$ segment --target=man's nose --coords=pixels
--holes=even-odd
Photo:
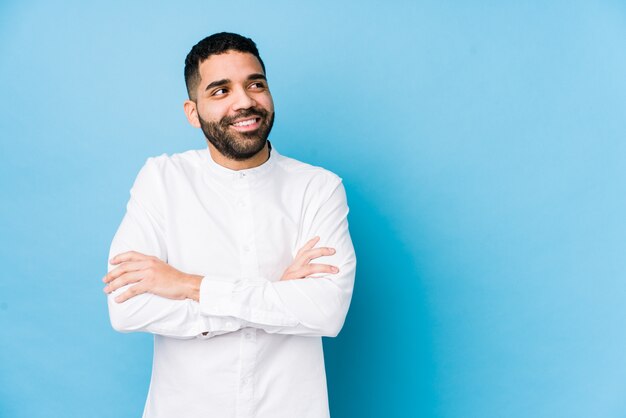
[[[257,104],[255,101],[245,89],[238,89],[234,94],[234,100],[231,108],[235,111],[239,110],[246,109],[253,107]]]

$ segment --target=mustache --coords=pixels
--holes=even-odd
[[[227,116],[221,119],[221,125],[229,125],[233,123],[236,119],[243,118],[253,116],[257,116],[263,118],[267,117],[268,113],[265,109],[259,108],[249,108],[251,109],[246,109],[233,116]]]

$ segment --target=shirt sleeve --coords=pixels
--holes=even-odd
[[[115,297],[134,284],[129,284],[107,295],[110,320],[114,329],[121,332],[141,331],[177,338],[209,337],[240,329],[242,322],[225,316],[213,317],[201,315],[199,303],[190,299],[180,300],[172,300],[148,293],[138,295],[122,303],[115,302]],[[131,190],[131,194],[126,213],[112,241],[109,258],[126,251],[135,251],[156,257],[167,262],[166,232],[164,226],[162,210],[165,206],[158,200],[165,198],[158,180],[157,168],[153,159],[149,159],[139,173]],[[108,265],[109,271],[117,266]]]
[[[335,265],[340,269],[338,274],[319,274],[314,277],[283,281],[272,281],[264,277],[235,281],[231,279],[212,276],[207,276],[202,280],[200,292],[200,308],[203,315],[210,318],[229,317],[242,321],[247,326],[262,329],[269,333],[276,333],[309,336],[336,336],[343,326],[350,303],[355,279],[356,259],[348,228],[348,209],[345,190],[339,178],[329,196],[319,207],[312,218],[303,229],[302,244],[317,235],[321,238],[318,246],[328,246],[336,249],[336,253],[332,256],[314,260],[313,262]]]

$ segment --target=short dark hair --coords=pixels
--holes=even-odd
[[[265,66],[260,56],[257,48],[255,42],[248,38],[238,34],[226,32],[221,32],[209,36],[203,39],[192,47],[185,60],[184,74],[187,91],[190,99],[195,100],[195,91],[200,81],[200,75],[199,70],[200,64],[211,56],[227,53],[229,51],[236,51],[251,54],[257,58],[261,65],[265,74]]]

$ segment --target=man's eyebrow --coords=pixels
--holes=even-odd
[[[215,87],[225,85],[230,83],[230,80],[228,79],[220,79],[222,80],[217,80],[210,83],[209,83],[205,89],[205,91]]]
[[[230,83],[232,81],[229,79],[220,79],[222,80],[217,80],[210,83],[206,86],[205,91],[209,90],[215,87],[222,86]],[[252,73],[254,74],[250,74],[247,78],[248,81],[261,79],[267,81],[267,79],[265,75],[261,73]]]
[[[247,80],[252,80],[261,79],[267,81],[267,79],[265,75],[261,73],[253,73],[255,74],[250,74],[247,78]]]

